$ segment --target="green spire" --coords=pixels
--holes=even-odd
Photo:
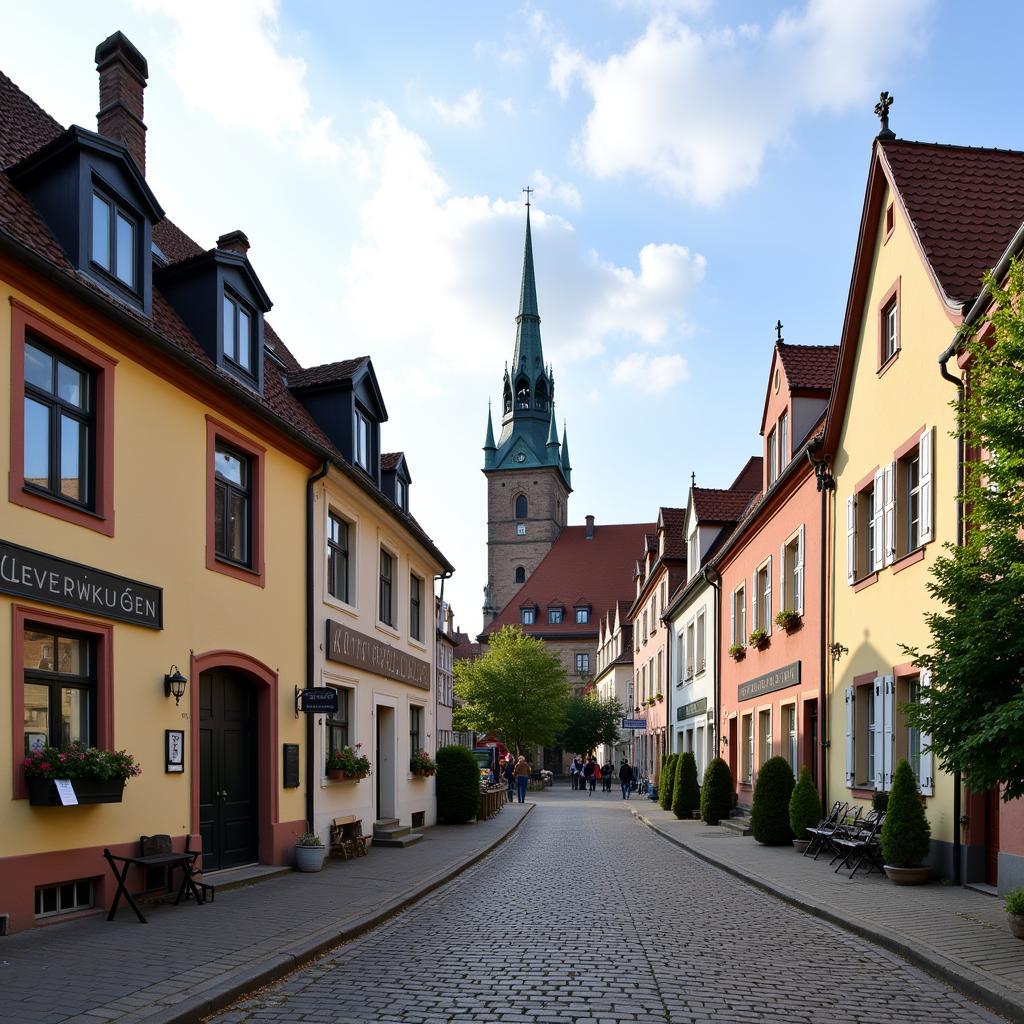
[[[567,428],[563,422],[563,433],[561,455],[561,468],[567,484],[570,482],[571,464],[570,465],[569,450],[567,436]]]
[[[496,450],[494,438],[491,412],[490,401],[488,407],[487,425],[485,443],[483,447],[484,451],[491,451]]]
[[[549,420],[549,428],[547,444],[548,449],[554,447],[556,450],[553,456],[554,460],[557,461],[557,451],[559,444],[555,415],[554,402],[551,405],[551,412]]]
[[[516,319],[517,333],[512,368],[514,377],[524,371],[531,381],[545,372],[541,338],[533,254],[529,206],[528,206],[519,309]]]

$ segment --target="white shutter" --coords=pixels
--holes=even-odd
[[[884,468],[885,488],[885,499],[883,519],[884,523],[884,559],[885,565],[890,565],[895,561],[896,547],[896,462],[894,461]]]
[[[752,575],[751,621],[750,626],[751,631],[759,628],[758,623],[759,623],[758,610],[760,604],[758,592],[758,575],[756,569]]]
[[[884,757],[884,788],[888,791],[891,787],[894,768],[893,760],[894,748],[895,683],[895,676],[885,676],[885,709],[883,743]]]
[[[847,583],[853,585],[856,581],[857,570],[856,557],[857,552],[856,531],[856,495],[850,495],[847,499]]]
[[[736,605],[736,594],[735,590],[731,596],[730,607],[730,618],[731,616],[730,628],[731,644],[736,644],[739,642],[737,638]]]
[[[794,576],[794,609],[797,613],[802,615],[804,610],[804,568],[805,546],[805,527],[802,523],[799,528],[796,561]]]
[[[845,689],[846,715],[846,787],[853,787],[855,782],[854,761],[854,690],[852,687]]]
[[[933,540],[933,488],[932,484],[933,470],[933,440],[931,428],[927,428],[920,436],[919,445],[920,489],[919,495],[920,511],[920,542],[924,544]]]
[[[885,710],[885,677],[875,677],[872,690],[874,730],[871,739],[873,745],[874,761],[874,777],[871,781],[876,790],[882,790],[886,788],[884,741],[884,731],[883,726]]]
[[[885,469],[880,469],[875,472],[874,483],[874,505],[873,526],[874,542],[873,565],[867,569],[877,572],[884,567],[884,540],[885,474]]]
[[[920,743],[919,784],[922,795],[932,796],[934,791],[933,768],[933,756],[930,746],[931,740],[930,735],[922,731],[920,737]],[[920,677],[920,703],[927,703],[930,699],[931,674],[930,670],[923,670]]]
[[[772,591],[772,571],[771,556],[769,556],[766,574],[765,611],[766,632],[771,634],[772,630],[772,601],[771,597]]]
[[[778,604],[780,612],[787,608],[786,579],[786,543],[784,542],[780,545],[779,578]]]

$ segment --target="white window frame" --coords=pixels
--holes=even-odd
[[[354,426],[353,453],[356,464],[369,473],[370,470],[371,447],[372,449],[370,421],[357,407],[354,411]]]
[[[882,328],[883,332],[882,345],[882,362],[883,366],[896,355],[900,348],[899,325],[899,305],[898,298],[894,296],[882,312]]]
[[[789,420],[788,409],[784,409],[779,418],[778,432],[779,442],[779,471],[781,472],[787,466],[789,459]]]
[[[777,428],[773,426],[768,435],[766,443],[768,460],[767,469],[767,482],[769,487],[774,483],[778,476],[777,432]]]
[[[699,674],[705,671],[706,667],[706,615],[703,609],[697,614],[695,631],[696,637],[695,674]]]
[[[740,584],[732,591],[731,610],[731,636],[733,645],[745,645],[747,641],[747,628],[745,582]],[[737,608],[739,612],[739,622],[737,622]]]

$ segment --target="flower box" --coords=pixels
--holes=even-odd
[[[326,774],[329,779],[336,781],[350,781],[357,782],[367,777],[368,773],[347,774],[344,770],[336,768],[327,768]]]
[[[425,778],[433,776],[436,770],[419,768],[420,769],[412,769],[412,775],[417,778]]]
[[[79,778],[71,780],[79,805],[122,802],[125,783],[125,779],[98,779]],[[34,777],[26,780],[29,796],[30,806],[63,806],[55,784],[56,780]]]

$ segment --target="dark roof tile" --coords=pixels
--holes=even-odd
[[[838,345],[817,346],[788,344],[784,342],[778,342],[776,346],[785,371],[790,390],[814,390],[828,392],[832,387],[839,350]]]

